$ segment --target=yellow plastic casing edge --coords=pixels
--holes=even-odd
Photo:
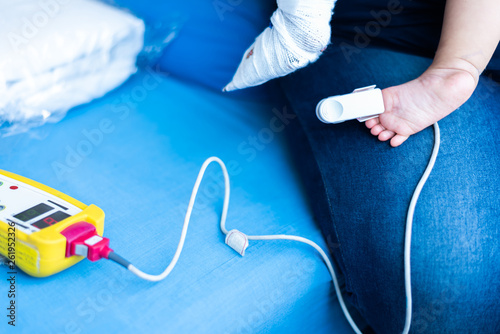
[[[15,246],[15,265],[28,274],[35,277],[44,277],[52,275],[61,271],[81,261],[85,257],[79,256],[66,257],[66,239],[60,232],[75,223],[82,221],[88,222],[95,226],[98,234],[102,236],[104,228],[104,212],[98,207],[94,205],[88,206],[73,198],[54,189],[29,179],[6,171],[0,170],[0,174],[29,185],[55,196],[81,209],[81,212],[53,225],[31,234],[27,234],[16,229]],[[0,253],[8,257],[8,238],[9,226],[6,221],[0,224]]]

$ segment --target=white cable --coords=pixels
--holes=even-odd
[[[404,249],[404,275],[406,299],[406,311],[405,324],[403,334],[407,334],[409,332],[412,318],[412,302],[411,279],[410,253],[411,247],[412,228],[414,212],[419,195],[433,168],[437,157],[440,145],[440,130],[437,122],[433,124],[434,130],[434,146],[427,166],[422,176],[415,189],[411,199],[407,214]]]
[[[227,235],[229,231],[225,228],[230,195],[230,181],[226,166],[223,161],[216,157],[210,157],[203,164],[198,175],[191,195],[182,230],[180,240],[172,260],[163,273],[156,275],[146,274],[131,264],[127,268],[133,273],[143,279],[150,281],[160,281],[167,277],[173,269],[178,260],[184,244],[191,215],[200,184],[202,180],[207,167],[211,162],[217,162],[220,166],[223,172],[225,187],[225,192],[222,212],[220,222],[220,228],[223,233]],[[411,323],[412,304],[411,283],[410,258],[411,234],[414,210],[421,191],[435,163],[440,143],[440,133],[438,123],[434,124],[435,141],[432,153],[428,165],[413,194],[410,203],[407,215],[404,249],[404,269],[406,301],[406,314],[405,325],[403,333],[408,334]],[[300,242],[308,245],[314,248],[320,254],[324,261],[332,278],[337,296],[343,312],[354,332],[358,334],[362,333],[351,317],[343,299],[342,295],[334,269],[330,260],[324,251],[314,242],[310,240],[299,236],[287,235],[250,235],[246,237],[250,240],[290,240]]]
[[[225,183],[225,191],[223,207],[220,224],[221,224],[221,229],[225,235],[228,231],[224,227],[228,209],[230,193],[230,189],[229,176],[226,168],[223,162],[218,157],[209,157],[203,164],[200,170],[194,186],[188,206],[181,234],[180,240],[173,258],[170,263],[164,271],[164,272],[158,275],[151,275],[143,272],[131,264],[128,267],[129,270],[139,277],[149,281],[161,281],[170,274],[178,260],[184,244],[189,223],[192,211],[199,187],[206,169],[211,162],[215,161],[220,165],[223,171]]]

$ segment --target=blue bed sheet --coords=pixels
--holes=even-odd
[[[142,71],[117,90],[90,104],[72,110],[63,121],[36,129],[29,133],[1,139],[0,168],[31,178],[66,193],[87,204],[96,204],[106,212],[105,235],[111,239],[111,248],[143,270],[152,273],[160,273],[169,262],[177,246],[189,197],[200,166],[206,158],[215,154],[227,163],[231,173],[232,191],[227,224],[228,229],[236,228],[248,234],[297,234],[314,240],[326,248],[319,230],[315,225],[285,147],[281,122],[297,121],[283,116],[284,105],[235,100],[218,93],[149,71]],[[71,268],[48,278],[35,278],[18,273],[17,323],[15,329],[8,326],[5,314],[0,326],[0,332],[43,333],[350,333],[350,329],[340,310],[327,269],[315,251],[307,246],[287,241],[252,241],[243,258],[225,244],[218,225],[222,205],[223,185],[219,170],[215,165],[210,167],[200,190],[199,201],[195,206],[184,249],[176,268],[164,281],[157,283],[143,281],[106,259],[95,263],[85,260]],[[0,267],[0,303],[4,313],[7,306],[7,267]]]

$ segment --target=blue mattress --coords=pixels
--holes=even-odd
[[[0,168],[38,181],[61,191],[87,204],[96,204],[106,212],[105,235],[111,239],[111,248],[144,271],[156,274],[161,272],[170,261],[178,242],[189,197],[200,166],[207,157],[214,155],[224,160],[230,169],[232,192],[227,223],[228,229],[236,228],[248,234],[295,234],[309,238],[326,248],[319,230],[313,221],[298,179],[287,152],[280,123],[271,124],[276,112],[283,112],[284,105],[237,100],[172,78],[143,71],[133,77],[121,87],[103,98],[73,110],[61,122],[44,126],[28,133],[1,139]],[[316,252],[307,246],[288,241],[252,241],[243,258],[225,244],[218,225],[222,204],[223,185],[217,165],[212,165],[200,189],[199,201],[195,206],[184,249],[176,268],[164,281],[157,283],[143,281],[122,268],[106,260],[93,263],[87,260],[49,278],[33,278],[21,273],[17,275],[17,332],[22,333],[302,333],[351,333],[338,304],[328,271]],[[5,314],[7,305],[7,267],[1,269],[0,303]],[[0,332],[11,331],[4,314]]]

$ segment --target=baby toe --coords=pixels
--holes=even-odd
[[[399,135],[395,135],[391,140],[390,144],[391,144],[392,147],[396,147],[399,146],[405,141],[409,138],[409,136]]]
[[[375,125],[380,124],[380,121],[378,117],[372,119],[370,119],[365,122],[366,127],[370,129],[374,127]]]
[[[381,141],[386,141],[394,137],[396,134],[395,132],[388,130],[384,130],[378,135],[378,139]]]
[[[377,124],[372,127],[370,132],[371,132],[372,135],[377,136],[382,132],[386,130],[381,124]]]

